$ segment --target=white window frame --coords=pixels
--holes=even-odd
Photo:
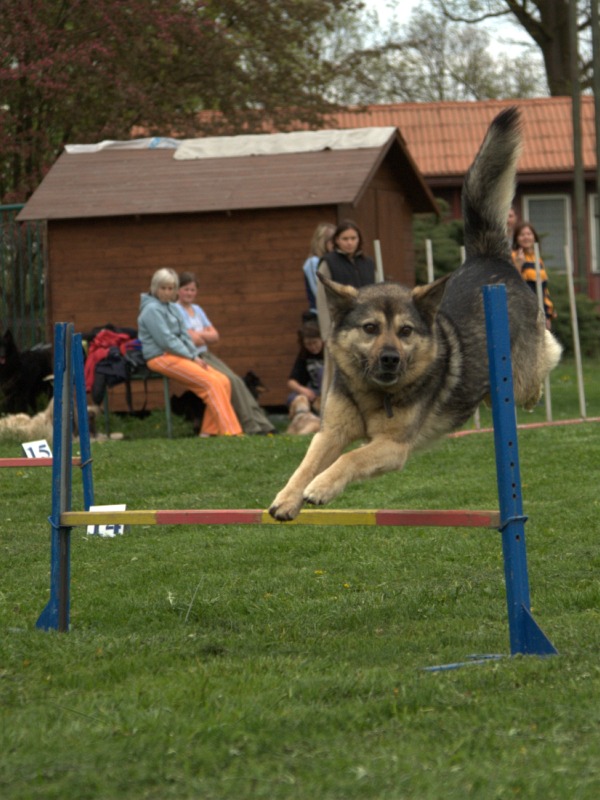
[[[564,201],[564,221],[565,241],[568,248],[571,259],[571,263],[573,263],[573,254],[571,228],[572,211],[571,206],[571,195],[562,193],[537,193],[531,194],[523,195],[522,200],[523,216],[523,220],[529,220],[529,205],[530,201],[543,200],[560,200]],[[560,253],[560,260],[561,268],[557,268],[546,263],[546,269],[550,268],[554,272],[558,274],[566,272],[566,264],[564,264],[564,253]],[[542,248],[542,258],[543,256],[543,246]]]

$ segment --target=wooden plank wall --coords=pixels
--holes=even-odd
[[[51,222],[49,226],[49,273],[48,277],[49,321],[74,321],[76,331],[85,332],[105,323],[136,327],[140,293],[147,290],[153,272],[163,266],[196,273],[200,283],[199,301],[221,334],[221,341],[211,349],[241,376],[251,369],[260,376],[269,390],[260,398],[264,405],[274,406],[284,404],[287,396],[286,381],[297,351],[297,335],[302,313],[307,307],[302,270],[314,228],[322,220],[335,222],[335,208],[310,208],[306,209],[165,217],[121,218]],[[162,406],[162,389],[158,382],[151,382],[149,407]]]
[[[381,239],[386,277],[412,284],[414,276],[410,207],[384,168],[366,191],[355,209],[323,207],[185,215],[50,221],[48,237],[48,273],[47,280],[49,337],[54,321],[74,321],[76,331],[85,332],[107,323],[136,328],[140,293],[147,290],[153,271],[164,266],[195,273],[200,283],[198,300],[221,335],[221,341],[211,349],[242,377],[249,369],[257,373],[269,390],[260,398],[263,406],[284,406],[288,392],[286,382],[298,348],[297,335],[302,313],[307,307],[302,269],[314,228],[321,220],[335,222],[342,216],[352,216],[365,231],[365,252],[373,256],[372,239]],[[162,383],[149,382],[148,408],[163,407]],[[123,387],[115,387],[113,407],[125,409]],[[138,408],[143,402],[143,384],[135,384],[133,401]],[[175,393],[180,393],[183,387],[173,386]]]

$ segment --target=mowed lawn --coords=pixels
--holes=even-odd
[[[67,798],[286,800],[415,800],[521,798],[596,800],[600,793],[600,422],[520,431],[519,436],[532,612],[560,655],[549,657],[510,657],[500,533],[477,529],[290,526],[131,527],[121,538],[101,539],[74,528],[71,551],[71,632],[40,632],[34,625],[49,597],[50,470],[29,468],[0,470],[1,501],[0,797],[12,800]],[[183,435],[171,442],[161,437],[161,415],[136,423],[117,421],[131,438],[92,446],[96,503],[127,503],[128,508],[265,508],[301,459],[308,439],[285,436],[200,440]],[[497,508],[493,435],[483,433],[444,440],[427,452],[415,455],[404,471],[350,487],[332,508]],[[573,364],[566,362],[552,376],[554,419],[579,416]],[[600,369],[592,362],[585,365],[589,417],[600,416]],[[426,667],[466,661],[475,654],[505,654],[504,658],[448,671],[427,671]],[[81,478],[74,472],[73,508],[82,508]],[[2,443],[0,456],[20,456],[18,444]],[[544,419],[543,405],[531,415],[519,414],[519,423]]]

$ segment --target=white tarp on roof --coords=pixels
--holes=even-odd
[[[169,148],[174,149],[180,146],[181,141],[176,139],[165,137],[150,137],[123,141],[115,140],[105,140],[101,142],[93,144],[82,144],[66,145],[65,149],[68,154],[80,154],[93,153],[107,149],[160,149]]]
[[[183,140],[173,155],[175,159],[223,158],[256,155],[269,155],[289,153],[314,152],[328,149],[343,150],[381,147],[388,141],[396,129],[395,127],[371,127],[369,128],[312,131],[199,138]]]
[[[68,154],[80,154],[93,153],[109,149],[174,149],[174,159],[182,160],[193,159],[239,157],[257,155],[269,155],[289,153],[316,152],[328,149],[335,150],[346,150],[366,148],[379,148],[387,142],[395,131],[396,127],[370,127],[368,128],[310,131],[283,133],[243,135],[200,138],[182,140],[166,137],[150,137],[124,141],[108,140],[93,144],[82,144],[66,145],[65,149]]]

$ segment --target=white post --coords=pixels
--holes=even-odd
[[[474,413],[474,424],[476,429],[479,430],[481,429],[481,424],[480,409],[478,406]],[[465,262],[466,258],[466,250],[464,246],[460,246],[460,252],[461,266]]]
[[[535,241],[534,246],[535,267],[536,275],[536,290],[539,306],[545,322],[545,311],[543,291],[541,276],[539,244]],[[548,422],[552,422],[552,410],[550,384],[549,376],[546,376],[544,385],[546,416]]]
[[[586,405],[583,378],[581,353],[576,304],[574,285],[573,270],[569,247],[565,245],[565,261],[566,267],[571,319],[577,379],[579,399],[580,413],[582,419],[586,419]]]
[[[432,241],[428,238],[425,243],[426,245],[427,276],[428,283],[434,282],[434,270],[432,248]]]
[[[383,261],[382,263],[381,247],[380,240],[376,239],[378,240],[374,240],[375,268],[375,282],[380,283],[384,282]]]

